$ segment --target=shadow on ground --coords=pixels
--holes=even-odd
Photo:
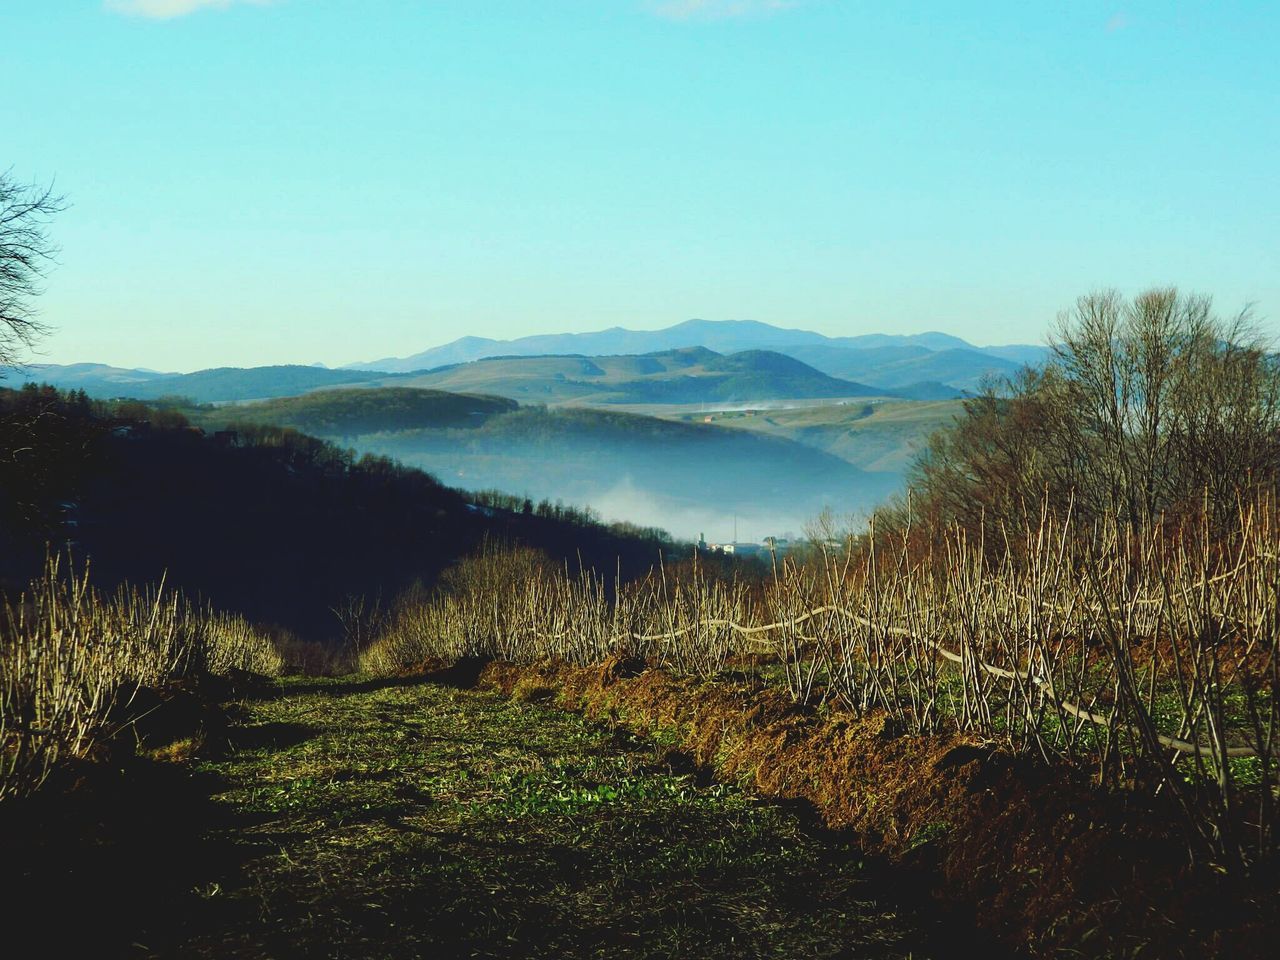
[[[210,922],[209,916],[196,917],[196,908],[210,892],[235,883],[242,867],[257,851],[243,844],[209,840],[209,827],[230,822],[229,814],[210,800],[223,786],[217,777],[194,773],[183,764],[136,759],[123,764],[104,764],[81,772],[73,784],[53,784],[27,802],[6,809],[0,823],[0,902],[4,904],[6,949],[11,957],[133,957],[173,948],[191,934],[194,925]]]
[[[528,957],[867,958],[1001,956],[926,910],[880,865],[867,862],[845,836],[821,830],[811,807],[762,801],[713,779],[681,753],[562,711],[467,690],[482,665],[466,663],[461,670],[387,681],[290,681],[272,693],[251,692],[233,707],[224,745],[197,765],[140,759],[96,766],[77,783],[56,785],[35,803],[9,809],[0,827],[1,901],[19,931],[13,957]]]

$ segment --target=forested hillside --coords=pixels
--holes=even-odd
[[[536,545],[567,562],[594,565],[605,571],[642,572],[656,559],[661,542],[658,531],[612,530],[584,512],[548,504],[517,513],[477,506],[467,494],[444,486],[430,475],[378,457],[362,456],[292,430],[246,425],[219,435],[189,426],[182,414],[134,407],[105,408],[79,396],[29,386],[20,391],[0,390],[0,423],[7,457],[0,465],[4,515],[0,520],[0,577],[16,587],[38,571],[48,545],[92,566],[96,583],[165,581],[258,621],[277,624],[318,637],[333,636],[340,626],[332,611],[349,595],[393,596],[417,581],[432,582],[440,570],[490,536]]]
[[[179,405],[188,415],[204,423],[240,422],[293,428],[316,436],[350,438],[368,434],[420,429],[446,429],[479,427],[495,416],[515,411],[519,406],[514,400],[474,394],[458,394],[435,390],[391,387],[375,389],[346,389],[318,391],[297,396],[221,408],[207,407],[201,410]]]

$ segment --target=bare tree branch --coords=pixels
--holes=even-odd
[[[8,366],[20,361],[21,353],[32,346],[49,329],[36,318],[33,300],[42,293],[41,280],[58,249],[47,238],[46,230],[53,217],[66,208],[65,198],[55,193],[52,186],[43,187],[18,181],[7,171],[0,174],[0,366]]]

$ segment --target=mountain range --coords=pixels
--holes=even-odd
[[[879,333],[847,337],[830,337],[811,331],[781,328],[756,321],[712,321],[694,319],[657,331],[636,331],[617,327],[589,333],[530,336],[506,341],[470,336],[405,357],[350,364],[348,370],[405,372],[431,369],[495,357],[640,355],[700,346],[723,354],[765,349],[800,360],[826,375],[892,390],[924,383],[940,383],[959,391],[973,391],[988,376],[1009,375],[1024,365],[1042,363],[1049,349],[1029,344],[978,347],[950,334],[935,332],[908,335]]]
[[[884,389],[830,375],[785,354],[767,350],[746,350],[724,355],[703,347],[690,347],[637,355],[492,357],[415,373],[393,374],[375,384],[381,386],[403,386],[502,396],[520,401],[556,405],[598,406],[612,404],[698,404],[879,396],[887,394]],[[915,399],[956,396],[956,390],[936,384],[915,384],[891,395]]]
[[[760,350],[724,355],[700,347],[649,354],[601,357],[567,356],[492,358],[425,371],[405,373],[341,370],[299,366],[212,369],[186,374],[135,376],[108,367],[104,376],[93,364],[62,368],[50,366],[20,370],[14,380],[50,383],[63,389],[81,389],[95,397],[149,400],[185,398],[203,403],[222,403],[296,396],[317,390],[339,388],[408,387],[463,393],[482,393],[524,402],[559,405],[720,403],[887,395],[885,390],[829,376],[784,354]],[[955,396],[953,389],[934,384],[920,386],[921,396]],[[893,396],[919,398],[914,390],[891,392]]]
[[[832,337],[755,322],[691,320],[663,330],[635,331],[616,328],[590,333],[534,336],[505,341],[468,336],[405,358],[392,358],[333,369],[317,365],[281,365],[247,368],[214,368],[183,374],[89,363],[0,368],[0,382],[47,382],[64,389],[82,389],[93,396],[147,399],[179,395],[203,402],[226,402],[291,396],[319,389],[367,386],[407,386],[489,393],[520,400],[559,403],[678,403],[876,395],[925,400],[947,399],[977,390],[986,378],[1011,375],[1024,365],[1043,362],[1049,348],[1032,345],[976,346],[943,332]]]

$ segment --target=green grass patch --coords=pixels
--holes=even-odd
[[[429,685],[310,681],[288,683],[280,699],[244,703],[235,752],[203,768],[226,787],[215,799],[235,813],[225,839],[255,847],[238,879],[197,886],[190,897],[196,919],[178,953],[186,957],[226,955],[576,957],[900,957],[919,950],[904,920],[873,901],[857,851],[814,838],[791,813],[733,786],[708,782],[668,767],[661,744],[534,703]]]

